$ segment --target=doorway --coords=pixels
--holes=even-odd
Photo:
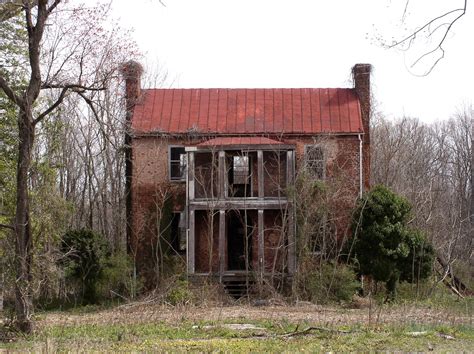
[[[247,212],[238,210],[238,211],[228,211],[227,234],[227,250],[228,270],[245,270],[249,269],[252,262],[252,239],[254,227],[252,221]]]

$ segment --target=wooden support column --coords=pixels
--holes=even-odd
[[[219,151],[218,154],[218,199],[222,199],[226,197],[226,175],[225,170],[226,172],[225,159],[225,151]]]
[[[189,200],[194,200],[195,198],[195,152],[193,151],[189,151],[188,154],[188,196]]]
[[[295,213],[293,200],[288,205],[287,209],[288,215],[288,270],[289,274],[294,274],[296,270],[296,250],[295,227],[294,217]],[[295,164],[294,156],[294,150],[287,150],[287,187],[294,185]]]
[[[226,233],[225,210],[221,209],[219,212],[219,238],[218,242],[219,252],[219,272],[220,280],[222,280],[222,277],[225,271],[226,253],[225,254]]]
[[[263,276],[265,266],[264,249],[264,210],[260,209],[259,211],[258,209],[258,268],[260,276]]]
[[[190,208],[189,213],[188,233],[187,248],[187,268],[188,274],[194,274],[195,272],[195,210],[191,209]]]
[[[258,197],[263,199],[264,195],[264,172],[263,155],[263,151],[261,150],[257,150],[258,167],[257,165],[258,172],[257,174],[258,180]]]

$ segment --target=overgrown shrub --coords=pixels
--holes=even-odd
[[[62,262],[65,272],[66,280],[74,282],[79,286],[84,304],[92,304],[98,301],[98,284],[103,275],[104,270],[108,254],[108,246],[106,241],[103,236],[90,230],[84,229],[79,230],[71,230],[65,233],[62,240],[61,249],[64,255]]]
[[[387,299],[391,300],[395,298],[397,283],[401,281],[415,282],[427,278],[431,272],[434,255],[433,248],[420,231],[409,227],[408,222],[411,216],[411,205],[406,199],[394,193],[386,187],[379,185],[364,195],[358,202],[352,227],[353,231],[353,236],[349,243],[355,263],[358,267],[360,274],[371,276],[374,280],[385,282],[387,291]]]
[[[190,288],[187,280],[178,280],[172,284],[167,293],[165,299],[166,302],[172,305],[183,305],[194,301],[194,294]]]
[[[357,279],[356,274],[353,269],[346,265],[328,262],[319,263],[315,262],[308,262],[305,271],[302,276],[298,281],[299,293],[303,299],[320,304],[335,303],[343,301],[350,301],[360,288],[360,283]]]
[[[103,264],[102,275],[98,282],[98,293],[101,298],[110,298],[119,297],[123,299],[133,299],[142,287],[142,282],[138,279],[136,277],[134,273],[133,263],[130,257],[125,253],[116,253],[107,258]]]

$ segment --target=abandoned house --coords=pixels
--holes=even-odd
[[[370,148],[369,126],[370,104],[370,64],[357,64],[352,69],[354,88],[250,89],[141,89],[140,80],[142,69],[138,63],[128,62],[122,69],[125,78],[128,128],[127,140],[128,238],[129,252],[133,255],[138,272],[148,279],[156,279],[159,272],[164,272],[171,259],[180,258],[183,269],[190,277],[213,276],[221,280],[250,274],[265,276],[269,274],[290,277],[296,271],[298,227],[295,203],[301,197],[294,185],[302,169],[311,180],[329,183],[340,183],[343,187],[333,200],[333,213],[338,215],[334,228],[342,236],[349,226],[351,210],[357,197],[369,185]]]

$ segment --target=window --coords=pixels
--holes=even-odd
[[[169,147],[169,168],[170,180],[177,181],[184,180],[185,176],[187,161],[186,155],[184,147]]]
[[[236,184],[248,184],[249,182],[249,157],[247,156],[233,156],[233,183]]]
[[[317,145],[306,145],[305,148],[305,161],[306,167],[309,173],[317,179],[325,179],[325,167],[324,152],[322,147]]]
[[[234,155],[236,156],[231,156],[229,173],[229,177],[230,197],[250,197],[252,193],[252,189],[250,183],[250,159],[248,155]]]

